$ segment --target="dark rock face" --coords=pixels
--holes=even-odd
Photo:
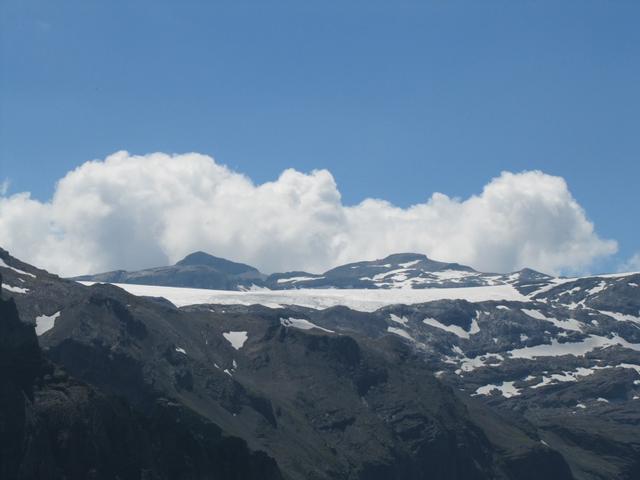
[[[251,453],[243,440],[223,434],[220,428],[185,408],[166,399],[157,398],[145,414],[136,410],[123,398],[117,398],[69,377],[65,372],[42,358],[33,327],[20,321],[14,302],[0,300],[0,479],[175,479],[218,478],[222,479],[281,478],[275,462],[262,452]]]
[[[89,404],[103,418],[122,418],[137,428],[131,433],[123,426],[115,433],[94,432],[98,438],[117,436],[136,439],[131,444],[160,442],[150,450],[132,447],[139,460],[119,458],[117,462],[149,470],[160,478],[171,478],[176,471],[209,472],[211,452],[237,452],[248,465],[271,465],[287,479],[521,478],[636,479],[640,463],[640,275],[557,279],[529,270],[502,276],[478,273],[455,264],[433,265],[427,257],[409,254],[348,266],[348,270],[375,269],[382,274],[343,275],[345,287],[359,275],[377,277],[375,288],[384,288],[389,279],[412,278],[467,286],[469,282],[506,282],[523,294],[522,301],[489,301],[441,300],[411,305],[390,305],[373,312],[358,312],[342,306],[322,310],[293,306],[196,305],[178,308],[164,299],[135,297],[112,285],[85,286],[55,277],[4,255],[5,273],[11,285],[26,291],[2,291],[14,298],[24,322],[59,313],[52,328],[38,336],[44,358],[60,367],[50,367],[49,377],[37,373],[31,398],[27,387],[17,387],[37,406],[39,398],[58,403],[58,384],[69,400],[76,385],[94,392],[104,403]],[[223,478],[203,474],[189,473],[188,478]],[[325,281],[317,278],[286,283]],[[73,416],[65,411],[50,418]],[[110,446],[104,443],[99,451],[110,452]],[[72,411],[90,412],[74,404]],[[16,403],[6,407],[20,411]]]
[[[542,448],[536,438],[493,414],[480,404],[471,412],[463,398],[431,375],[420,356],[402,340],[372,331],[370,336],[359,331],[355,313],[343,307],[320,313],[325,320],[304,314],[306,309],[271,309],[260,307],[213,308],[204,305],[178,309],[165,303],[133,296],[111,285],[84,286],[52,277],[43,272],[28,281],[29,293],[15,295],[19,305],[36,317],[50,294],[40,290],[52,285],[64,292],[46,314],[59,313],[53,326],[38,338],[49,361],[61,366],[37,377],[31,416],[47,438],[68,438],[63,445],[45,443],[58,470],[78,469],[77,478],[84,476],[134,478],[136,474],[150,478],[179,478],[257,478],[273,478],[304,479],[485,479],[518,478],[529,458],[537,458],[554,467],[555,478],[571,478],[567,465],[554,450]],[[326,330],[303,330],[282,322],[283,318],[302,318],[325,323]],[[479,418],[493,417],[492,429],[517,433],[516,441],[500,444],[496,433],[480,425]],[[330,321],[351,326],[352,331],[331,333]],[[380,317],[371,325],[387,325]],[[23,460],[33,470],[34,460]],[[81,451],[83,461],[71,453]]]
[[[239,275],[244,273],[253,274],[259,274],[258,270],[248,265],[234,262],[224,259],[212,256],[204,252],[199,251],[191,254],[175,264],[178,266],[207,266],[215,269],[223,273],[235,275]]]

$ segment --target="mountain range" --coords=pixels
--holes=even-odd
[[[253,268],[197,252],[173,266],[134,272],[113,272],[81,279],[89,285],[58,277],[23,262],[0,249],[0,271],[3,276],[0,328],[2,383],[0,418],[0,478],[118,478],[453,479],[640,479],[640,274],[621,274],[561,279],[526,269],[512,274],[486,274],[462,265],[436,262],[418,254],[395,254],[381,260],[348,264],[318,275],[298,272],[265,276]]]
[[[203,252],[194,252],[172,266],[159,267],[130,272],[121,270],[76,277],[73,280],[99,282],[245,291],[258,288],[267,288],[271,290],[282,290],[302,288],[378,289],[401,288],[452,288],[516,284],[524,286],[548,283],[553,277],[528,269],[508,274],[481,273],[465,265],[435,261],[422,254],[410,253],[393,254],[378,260],[357,262],[335,267],[321,274],[298,271],[266,275],[251,266],[226,260]]]

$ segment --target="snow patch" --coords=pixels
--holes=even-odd
[[[578,321],[574,319],[559,320],[559,319],[550,317],[546,317],[543,313],[537,310],[521,309],[521,311],[532,318],[549,322],[561,329],[582,332],[582,324]]]
[[[36,317],[36,328],[35,326],[36,335],[39,336],[52,329],[55,324],[55,320],[59,317],[61,312],[59,311],[50,316],[46,315],[41,315]]]
[[[25,294],[29,292],[29,290],[25,288],[17,287],[9,285],[5,283],[2,283],[2,288],[10,292],[15,293]]]
[[[501,385],[490,384],[480,387],[476,390],[475,395],[490,395],[493,390],[498,390],[505,398],[509,398],[520,395],[520,390],[514,386],[514,381],[507,381],[500,384]]]
[[[638,351],[640,351],[640,344],[633,344],[615,334],[610,338],[594,335],[590,335],[580,342],[571,342],[559,343],[557,339],[552,339],[550,344],[543,344],[530,347],[525,347],[507,352],[512,358],[518,358],[533,359],[536,357],[569,355],[578,356],[583,356],[587,353],[597,348],[605,348],[616,345]]]
[[[230,331],[228,332],[223,332],[223,336],[231,345],[234,349],[239,350],[244,344],[248,338],[248,331]]]
[[[618,321],[626,321],[636,323],[640,323],[640,317],[626,314],[623,314],[618,312],[604,311],[600,311],[600,313],[613,318]]]
[[[11,266],[5,263],[3,259],[0,258],[0,267],[8,268],[9,269],[19,274],[27,276],[34,278],[37,278],[34,274],[27,272],[24,271]]]
[[[313,323],[305,319],[298,319],[290,317],[286,319],[282,318],[280,320],[281,325],[286,327],[290,327],[299,329],[304,330],[318,329],[330,333],[335,333],[334,331],[324,328]]]
[[[443,324],[436,319],[432,318],[425,318],[423,321],[424,324],[446,331],[455,335],[460,338],[469,339],[471,335],[477,334],[480,330],[479,326],[477,322],[477,316],[479,316],[479,312],[476,312],[476,317],[472,321],[469,331],[464,330],[462,327],[455,325],[447,325]]]
[[[469,339],[469,333],[459,326],[455,325],[446,325],[433,318],[425,318],[423,321],[424,324],[446,331],[455,335],[460,338]]]
[[[417,259],[419,260],[416,260],[404,263],[399,264],[400,267],[407,268],[414,266],[422,261],[423,260]]]
[[[487,363],[489,359],[497,360],[501,362],[505,359],[501,354],[493,353],[488,353],[471,358],[464,356],[456,362],[454,359],[453,363],[458,363],[460,367],[455,373],[459,375],[463,372],[470,372],[478,368],[486,366],[490,366],[492,367],[501,365],[498,363]]]
[[[535,389],[543,387],[547,385],[554,384],[558,382],[576,382],[579,377],[583,377],[591,375],[596,372],[594,369],[578,367],[575,371],[568,371],[561,374],[553,374],[549,376],[544,376],[541,382],[535,385],[531,386],[531,388]]]
[[[391,315],[390,313],[390,320],[400,324],[403,325],[407,325],[408,321],[409,320],[405,317],[400,317],[392,313]]]
[[[415,341],[414,340],[404,329],[393,327],[388,327],[387,330],[390,333],[392,333],[400,336],[409,340]]]
[[[300,277],[279,278],[277,281],[278,284],[294,282],[305,281],[313,280],[317,280],[325,278],[326,277],[312,277],[298,276]]]

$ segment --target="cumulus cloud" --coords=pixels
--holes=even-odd
[[[0,195],[4,196],[5,195],[6,195],[9,189],[10,185],[10,182],[7,178],[0,183]]]
[[[640,272],[640,251],[631,257],[625,262],[624,262],[619,270],[622,272]]]
[[[438,260],[462,262],[485,271],[507,272],[527,266],[552,273],[587,268],[596,258],[614,253],[618,247],[614,241],[601,239],[562,179],[536,171],[504,173],[490,181],[480,194],[461,200],[436,192],[426,202],[402,209],[384,200],[368,199],[355,206],[345,206],[333,177],[327,169],[304,173],[288,168],[275,180],[257,186],[249,178],[201,154],[168,155],[160,153],[138,156],[119,151],[103,160],[90,161],[75,169],[59,181],[52,199],[47,202],[34,201],[27,192],[0,197],[0,244],[21,259],[66,276],[121,268],[132,269],[173,263],[192,251],[200,250],[253,265],[266,272],[304,269],[317,272],[348,261],[378,258],[394,252],[420,252]]]

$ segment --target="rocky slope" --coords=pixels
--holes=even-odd
[[[262,452],[251,452],[240,438],[225,435],[220,428],[181,405],[159,396],[143,411],[133,407],[126,397],[117,397],[70,377],[66,371],[42,357],[33,326],[20,321],[14,300],[0,300],[0,479],[127,479],[266,478],[277,479],[282,478],[274,461]]]
[[[435,378],[428,350],[392,329],[391,311],[359,312],[342,307],[319,311],[293,306],[282,308],[206,305],[177,308],[165,299],[137,297],[111,285],[86,286],[54,276],[20,262],[1,251],[4,295],[13,297],[26,324],[35,324],[45,359],[79,380],[69,380],[66,373],[51,376],[52,381],[77,382],[103,400],[105,408],[74,407],[63,417],[82,424],[84,412],[93,412],[94,422],[82,438],[119,439],[126,434],[137,447],[137,462],[130,460],[134,473],[150,467],[158,479],[167,475],[168,465],[153,466],[149,461],[169,462],[172,467],[188,460],[191,467],[180,478],[236,478],[233,472],[244,472],[240,478],[251,478],[256,464],[272,473],[264,478],[310,479],[493,478],[573,478],[564,456],[543,442],[538,429],[530,421],[514,418],[484,403],[484,396],[473,397]],[[146,419],[137,433],[101,432],[99,425],[120,426],[117,415],[108,413],[114,398],[122,399],[128,413]],[[162,420],[165,435],[147,437],[151,427]],[[160,443],[149,455],[141,449],[157,436]],[[231,470],[238,461],[247,470]],[[177,451],[172,457],[166,445],[173,445]],[[58,390],[44,381],[42,389]],[[117,456],[107,462],[122,463]]]

